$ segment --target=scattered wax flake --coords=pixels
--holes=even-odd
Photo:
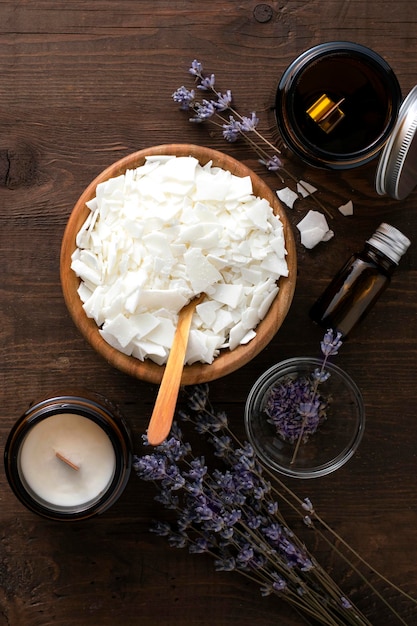
[[[338,207],[338,209],[342,215],[346,216],[353,215],[353,205],[352,201],[348,201],[347,203]]]
[[[307,249],[311,249],[322,241],[326,241],[332,237],[334,233],[330,231],[325,217],[323,214],[317,211],[310,210],[304,218],[296,225],[301,234],[301,242]]]
[[[284,188],[276,191],[276,193],[279,199],[287,206],[292,209],[296,200],[298,199],[298,194],[293,191],[287,187]]]
[[[333,238],[334,236],[334,231],[332,230],[328,230],[323,237],[322,241],[325,242],[326,242]]]
[[[301,231],[301,242],[304,247],[308,249],[312,249],[319,243],[323,240],[323,231],[319,228],[314,228]]]
[[[304,198],[312,194],[318,190],[314,186],[307,182],[300,180],[297,184],[297,192]]]

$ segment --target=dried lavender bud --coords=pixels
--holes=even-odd
[[[184,87],[186,86],[182,86],[176,90],[172,95],[173,101],[179,103],[182,110],[188,110],[190,109],[195,97],[195,93],[194,90],[189,90]]]
[[[342,344],[341,333],[328,329],[320,344],[323,360],[321,366],[314,369],[310,376],[289,376],[272,387],[269,392],[266,399],[265,412],[268,417],[268,422],[274,425],[277,433],[283,440],[296,445],[292,462],[294,462],[300,443],[306,443],[319,427],[327,418],[327,412],[331,397],[325,397],[318,392],[318,386],[328,380],[330,373],[325,368],[329,357],[336,355]]]
[[[311,379],[304,377],[295,378],[289,377],[271,388],[266,399],[265,412],[268,417],[268,422],[274,425],[277,433],[283,440],[292,444],[296,443],[301,436],[304,443],[315,433],[320,425],[326,418],[327,401],[321,395],[316,393]]]

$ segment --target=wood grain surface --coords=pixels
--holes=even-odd
[[[60,283],[59,262],[62,237],[72,208],[88,184],[110,164],[142,148],[167,143],[193,143],[221,150],[254,169],[273,190],[283,185],[275,175],[266,171],[245,143],[226,144],[219,133],[205,126],[191,124],[170,97],[181,84],[192,85],[187,69],[195,57],[215,76],[220,90],[232,89],[236,106],[244,115],[256,110],[265,136],[278,142],[273,110],[276,85],[287,65],[304,50],[323,41],[350,40],[369,46],[385,58],[398,76],[404,96],[417,82],[417,13],[411,0],[277,0],[261,5],[255,1],[113,0],[0,0],[0,255],[0,337],[1,440],[3,448],[14,421],[39,397],[83,385],[118,403],[132,427],[138,452],[156,398],[157,385],[132,378],[111,366],[91,348],[75,326],[65,306]],[[287,481],[303,499],[307,495],[324,518],[371,563],[408,592],[417,595],[417,421],[417,192],[401,202],[377,195],[374,188],[375,163],[355,170],[334,173],[312,169],[285,151],[285,165],[295,176],[316,185],[320,200],[333,208],[333,239],[309,252],[300,245],[297,223],[313,203],[300,203],[287,212],[297,244],[298,266],[297,287],[289,314],[273,341],[245,367],[209,384],[212,402],[227,413],[237,434],[244,436],[243,409],[250,388],[261,373],[281,359],[302,355],[317,356],[321,331],[309,321],[308,309],[352,250],[358,250],[382,220],[395,225],[413,241],[409,251],[402,260],[387,291],[340,352],[336,362],[351,375],[363,393],[367,418],[365,435],[357,454],[337,473],[311,481]],[[6,626],[152,626],[304,625],[304,619],[275,597],[262,598],[256,585],[235,574],[215,572],[211,558],[169,548],[164,539],[148,532],[152,519],[165,519],[167,514],[154,500],[155,489],[132,475],[127,488],[116,504],[102,516],[77,524],[54,523],[31,514],[14,498],[2,470],[0,474],[0,624]],[[313,541],[318,557],[376,626],[398,624],[347,569]],[[417,624],[417,611],[382,585],[381,590],[398,607],[407,625]],[[349,200],[354,201],[354,217],[345,218],[335,209]]]

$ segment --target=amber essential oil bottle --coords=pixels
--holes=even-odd
[[[390,283],[391,277],[401,258],[410,245],[410,240],[394,227],[383,222],[366,243],[362,251],[354,254],[339,271],[323,293],[311,308],[310,317],[316,322],[327,329],[331,328],[342,333],[342,338],[346,337],[366,314],[381,294]]]

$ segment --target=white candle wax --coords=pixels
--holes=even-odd
[[[98,499],[108,486],[114,475],[116,464],[114,448],[106,432],[92,420],[74,413],[62,413],[47,417],[32,427],[24,439],[20,452],[20,472],[30,490],[38,497],[53,506],[66,507],[76,507]],[[56,456],[57,453],[79,469],[74,468]]]

